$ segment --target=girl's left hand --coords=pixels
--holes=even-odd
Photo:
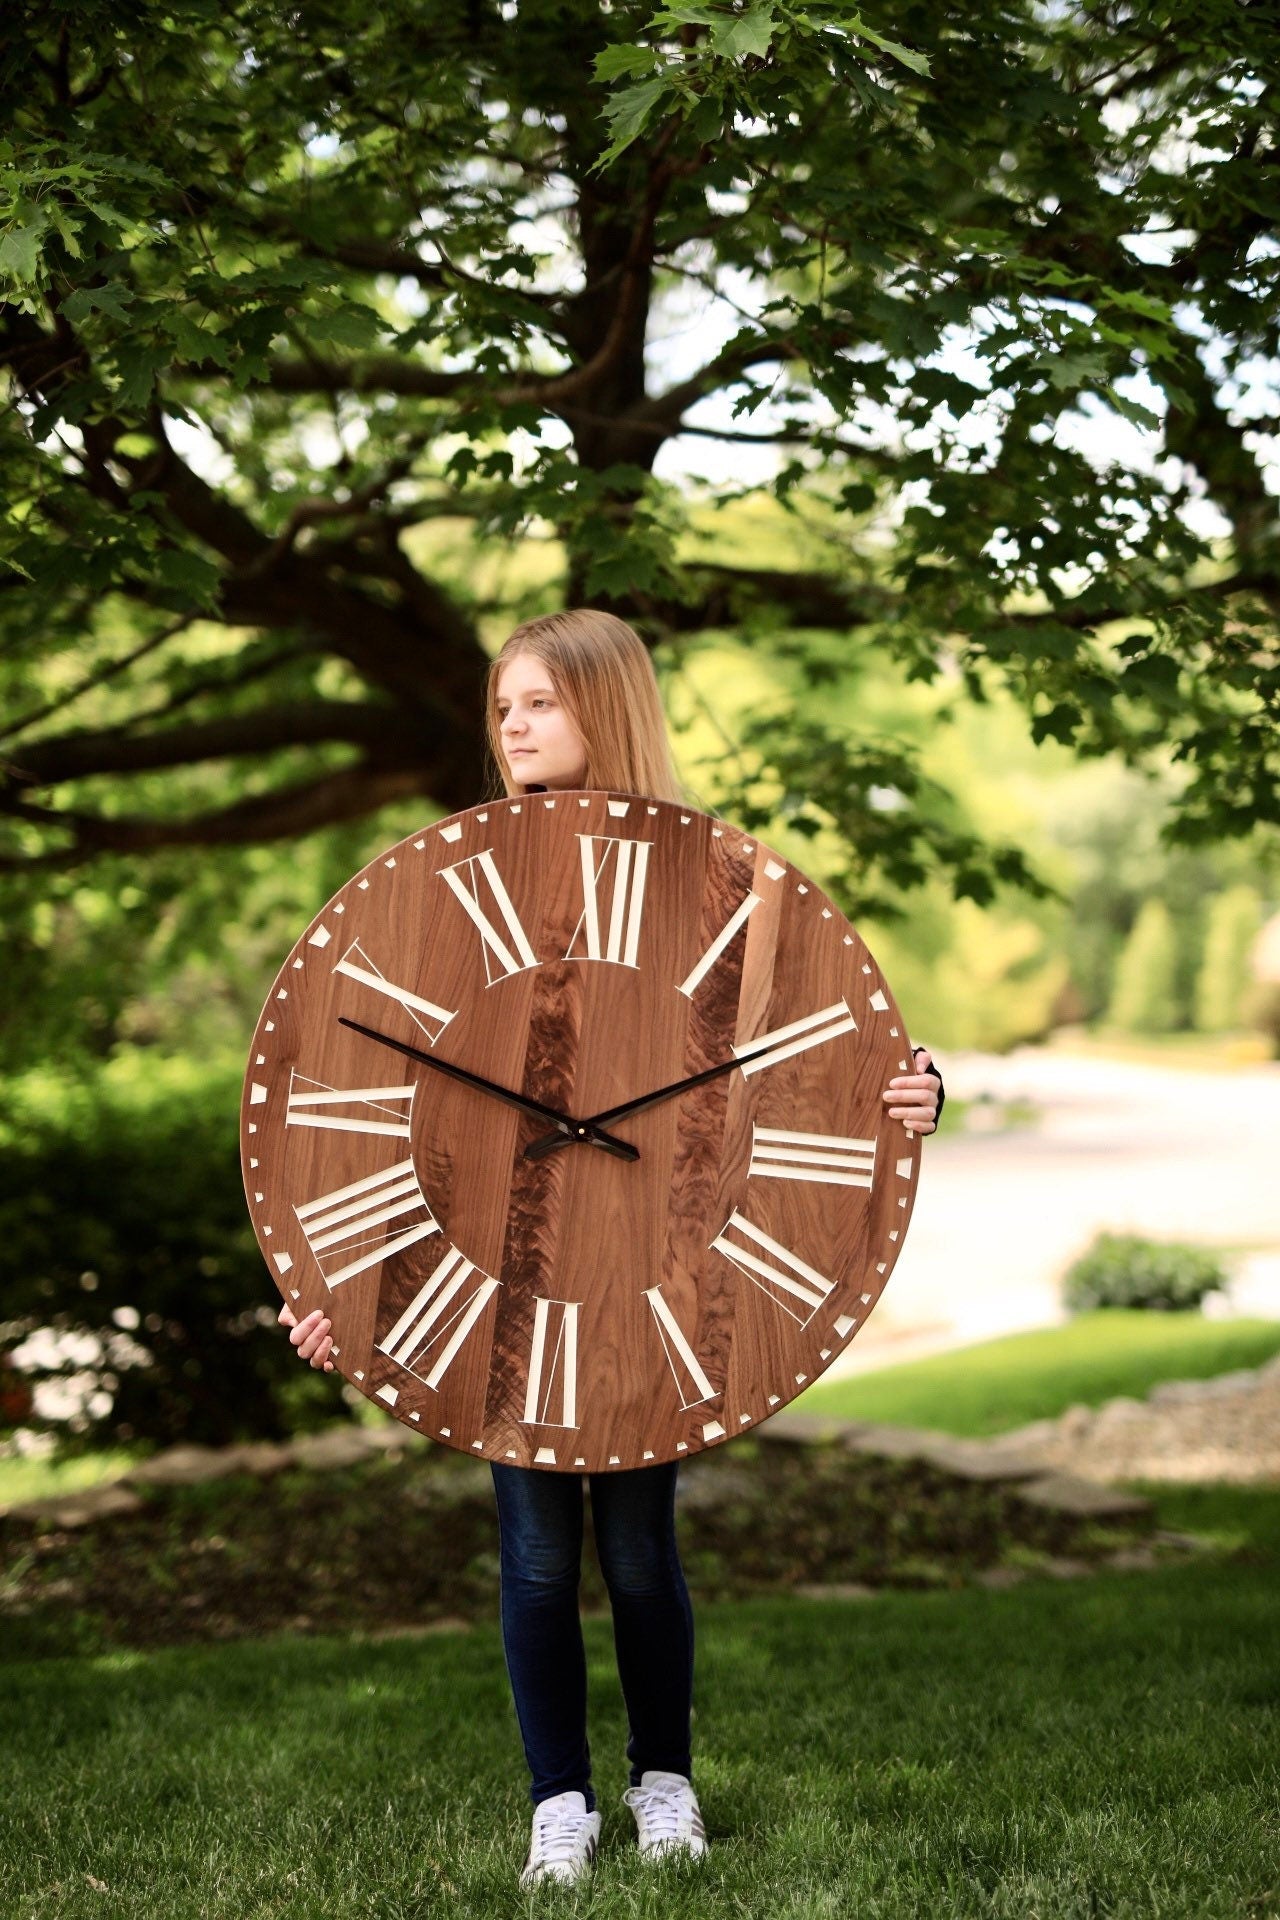
[[[914,1063],[916,1070],[913,1074],[893,1078],[882,1096],[891,1117],[905,1120],[908,1133],[928,1134],[936,1129],[939,1081],[936,1074],[927,1073],[932,1057],[929,1049],[921,1047],[914,1050]]]

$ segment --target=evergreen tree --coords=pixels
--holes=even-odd
[[[1108,1017],[1111,1025],[1133,1033],[1168,1033],[1180,1024],[1175,985],[1177,953],[1172,919],[1163,900],[1150,899],[1142,906],[1117,963]]]
[[[1196,980],[1194,1010],[1196,1027],[1203,1032],[1231,1031],[1244,1023],[1244,1002],[1250,979],[1249,966],[1250,951],[1261,924],[1261,904],[1256,890],[1240,883],[1217,894],[1210,904],[1202,963]]]

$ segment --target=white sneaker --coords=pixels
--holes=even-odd
[[[690,1782],[685,1776],[665,1771],[650,1770],[643,1773],[640,1785],[626,1791],[622,1797],[635,1816],[640,1853],[655,1856],[675,1852],[685,1852],[693,1856],[703,1856],[707,1850],[705,1830],[696,1796]]]
[[[520,1887],[528,1888],[545,1879],[571,1883],[586,1874],[594,1861],[601,1828],[601,1817],[598,1811],[588,1812],[584,1795],[577,1791],[568,1791],[538,1803],[534,1811],[529,1856],[520,1876]]]

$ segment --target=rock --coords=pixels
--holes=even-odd
[[[1147,1571],[1159,1565],[1157,1553],[1150,1547],[1140,1545],[1117,1550],[1106,1557],[1104,1564],[1117,1571]]]
[[[723,1462],[724,1456],[717,1453],[691,1461],[678,1476],[676,1490],[677,1507],[683,1512],[700,1512],[741,1501],[752,1503],[759,1497],[759,1477],[746,1468]]]
[[[1051,1578],[1058,1580],[1070,1580],[1087,1577],[1094,1571],[1088,1562],[1066,1557],[1049,1557],[1042,1563],[1041,1571]]]
[[[783,1410],[757,1425],[755,1432],[758,1438],[777,1443],[793,1445],[828,1445],[837,1443],[845,1437],[851,1423],[832,1417]]]
[[[248,1442],[226,1449],[224,1455],[229,1473],[241,1473],[263,1478],[269,1477],[289,1466],[292,1460],[292,1451],[288,1445],[268,1442]]]
[[[809,1583],[798,1585],[791,1590],[798,1596],[817,1601],[842,1600],[861,1600],[875,1597],[875,1589],[859,1583],[843,1582]]]
[[[1016,1482],[1042,1476],[1045,1470],[1043,1459],[1028,1451],[1020,1452],[996,1443],[956,1441],[948,1444],[931,1446],[919,1456],[930,1465],[957,1478],[982,1483]]]
[[[222,1478],[239,1469],[228,1461],[239,1450],[190,1445],[170,1448],[155,1455],[130,1470],[124,1477],[124,1484],[131,1486],[200,1484]]]
[[[1025,1569],[1011,1566],[996,1566],[979,1571],[974,1577],[975,1583],[985,1588],[998,1591],[1011,1588],[1025,1581],[1028,1576]]]
[[[140,1496],[118,1483],[111,1483],[74,1493],[25,1503],[8,1509],[5,1518],[51,1523],[59,1529],[72,1530],[100,1520],[134,1513],[144,1504]]]
[[[1120,1396],[1106,1403],[1096,1411],[1094,1422],[1095,1428],[1101,1428],[1125,1424],[1144,1417],[1145,1407],[1143,1402],[1131,1397]]]
[[[1058,1434],[1077,1438],[1087,1432],[1093,1423],[1095,1416],[1094,1409],[1082,1404],[1076,1404],[1067,1408],[1056,1423]]]
[[[376,1430],[352,1425],[336,1426],[320,1433],[300,1436],[291,1443],[290,1453],[295,1464],[314,1471],[334,1471],[361,1464],[382,1449],[378,1440],[370,1437]]]
[[[927,1430],[869,1423],[848,1425],[843,1434],[844,1445],[850,1452],[888,1459],[924,1459],[934,1450],[944,1450],[957,1444],[949,1436],[936,1430]]]
[[[1056,1473],[1016,1487],[1016,1497],[1039,1507],[1082,1517],[1133,1520],[1146,1519],[1151,1513],[1150,1503],[1141,1497],[1063,1473]]]

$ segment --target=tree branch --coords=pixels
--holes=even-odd
[[[94,775],[132,773],[225,758],[262,755],[283,748],[340,740],[383,749],[402,726],[394,709],[365,702],[316,702],[262,707],[250,712],[142,733],[121,727],[61,735],[31,742],[3,763],[5,775],[13,788],[42,787]]]
[[[85,694],[108,683],[187,628],[195,616],[184,615],[122,657],[108,663],[96,673],[89,675],[53,700],[21,717],[0,730],[0,741],[10,739],[76,702]]]
[[[341,821],[362,817],[383,805],[412,796],[426,796],[432,789],[431,767],[380,769],[365,763],[180,821],[161,821],[129,816],[103,817],[36,806],[26,801],[0,802],[0,809],[22,823],[74,834],[72,845],[30,856],[0,855],[0,871],[18,872],[72,868],[105,853],[137,853],[178,846],[239,845],[297,837]]]

